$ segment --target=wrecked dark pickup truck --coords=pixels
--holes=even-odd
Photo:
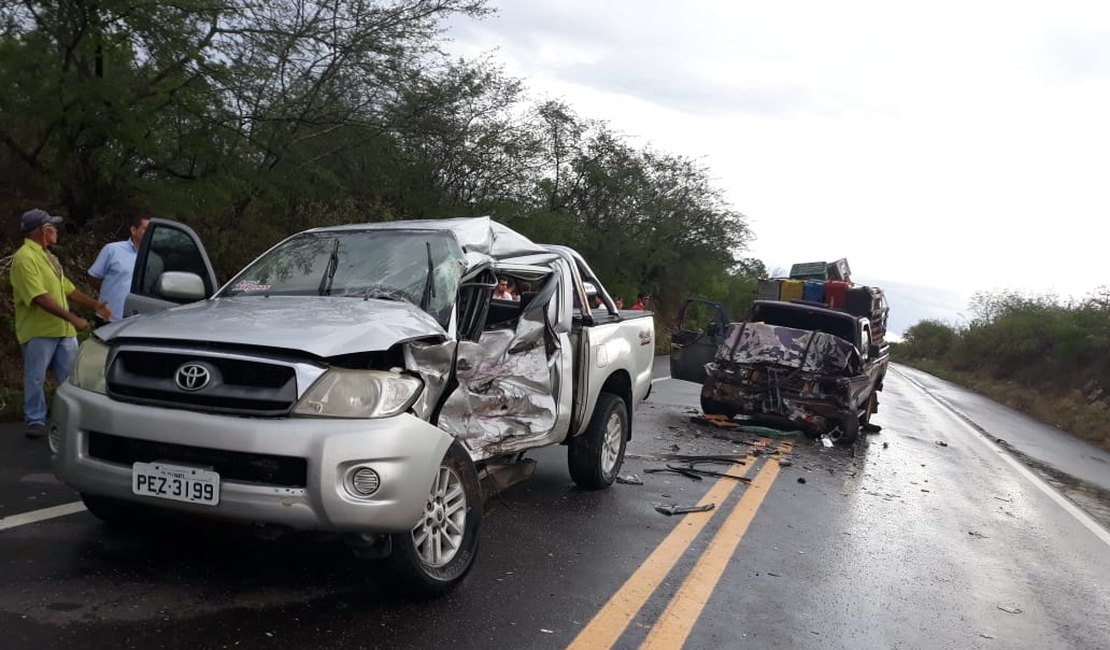
[[[729,324],[722,306],[707,301],[691,300],[682,308],[679,330],[672,336],[671,375],[676,378],[703,383],[700,400],[704,413],[730,416],[742,415],[753,422],[800,429],[811,435],[826,435],[834,441],[849,442],[870,426],[869,421],[878,406],[877,391],[881,391],[889,360],[889,346],[873,341],[871,319],[842,311],[799,301],[755,301],[749,320]],[[689,313],[709,311],[705,326],[691,327]]]

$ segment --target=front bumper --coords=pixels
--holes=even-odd
[[[791,373],[782,382],[770,375],[766,367],[758,366],[708,364],[708,377],[702,386],[702,397],[722,405],[755,421],[778,426],[794,426],[811,433],[819,433],[832,429],[857,415],[850,399],[850,379],[827,377],[802,373]],[[823,391],[816,387],[824,381],[829,383],[831,390]]]
[[[79,492],[137,502],[176,511],[246,522],[286,526],[300,530],[336,532],[391,533],[409,531],[423,512],[428,493],[443,456],[453,440],[449,434],[408,413],[385,419],[246,418],[137,405],[115,401],[105,396],[64,384],[58,389],[52,409],[59,436],[59,449],[52,459],[55,475]],[[306,470],[303,488],[221,478],[219,504],[214,506],[179,502],[132,494],[130,464],[93,457],[89,452],[89,441],[94,432],[130,439],[212,450],[305,459]],[[348,471],[356,465],[370,466],[380,475],[381,487],[367,499],[353,496],[343,484]],[[156,459],[173,464],[174,457]]]

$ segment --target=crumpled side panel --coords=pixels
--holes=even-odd
[[[544,326],[541,320],[522,319],[516,331],[506,329],[485,331],[479,342],[460,341],[456,369],[459,386],[447,400],[439,417],[439,426],[464,442],[472,450],[480,450],[475,456],[481,458],[505,452],[517,447],[521,441],[541,439],[551,433],[556,421],[556,405],[552,383],[552,366],[545,347]]]
[[[412,342],[404,346],[405,363],[407,368],[418,373],[425,382],[425,388],[413,408],[417,415],[426,420],[430,418],[432,410],[438,402],[449,378],[455,350],[457,343],[454,339],[435,344]]]
[[[730,324],[726,333],[725,341],[718,349],[716,359],[720,361],[754,365],[763,364],[799,368],[803,371],[824,374],[858,374],[862,368],[862,363],[858,352],[851,343],[827,333],[752,322]]]

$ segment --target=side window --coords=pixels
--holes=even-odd
[[[148,228],[149,249],[141,267],[136,269],[132,287],[133,293],[160,298],[157,290],[159,278],[165,271],[180,271],[194,273],[201,277],[205,284],[206,293],[211,294],[215,288],[212,284],[210,268],[204,253],[190,235],[176,227],[152,223]]]

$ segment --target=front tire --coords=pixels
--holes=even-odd
[[[585,431],[568,442],[568,464],[571,477],[578,486],[590,490],[602,489],[611,485],[616,478],[622,464],[630,429],[629,413],[624,400],[613,393],[599,393],[593,414]]]
[[[731,409],[724,404],[716,400],[702,396],[700,399],[700,403],[703,413],[707,415],[718,415],[730,418],[734,417],[736,413],[735,409]]]
[[[472,459],[457,440],[452,443],[440,464],[427,498],[423,515],[411,531],[392,535],[392,552],[386,562],[388,569],[401,580],[406,591],[415,596],[432,597],[444,595],[458,586],[472,568],[478,545],[483,506],[478,475]]]

